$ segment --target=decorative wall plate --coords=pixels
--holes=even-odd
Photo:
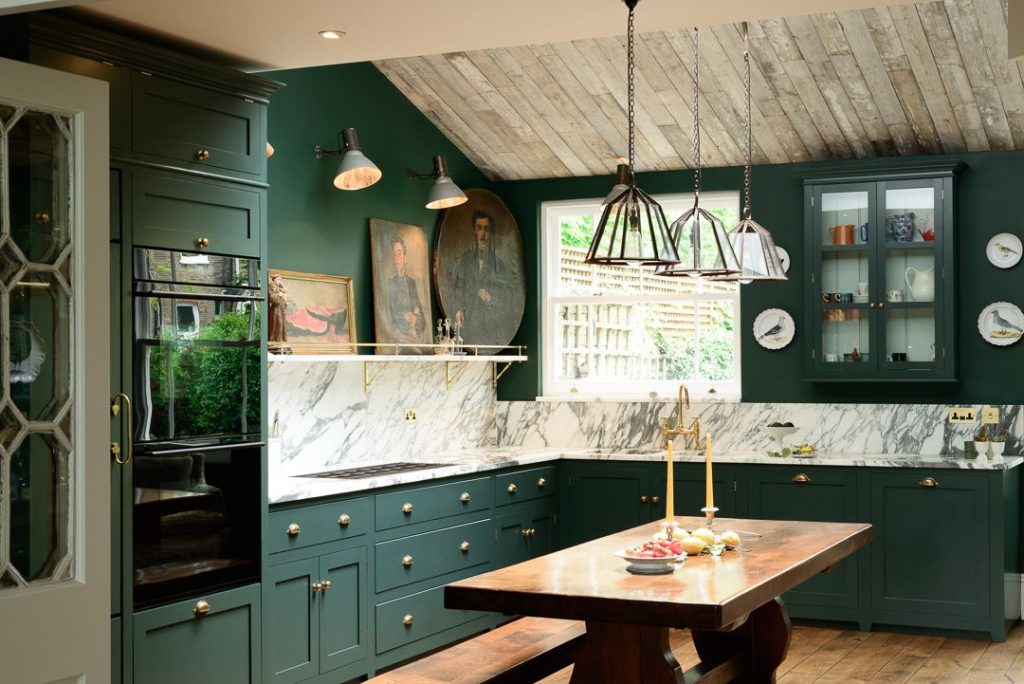
[[[1018,306],[1005,302],[994,302],[983,309],[978,319],[978,328],[981,335],[987,342],[996,346],[1009,346],[1019,341],[1024,331],[1024,314]]]
[[[791,263],[790,257],[787,251],[783,247],[776,246],[776,250],[782,264],[783,269],[785,273],[788,273]]]
[[[29,322],[23,321],[11,321],[11,357],[10,361],[11,383],[30,383],[35,380],[39,373],[45,359],[44,341],[36,326]]]
[[[1020,238],[1011,233],[1000,233],[991,238],[986,249],[987,259],[996,267],[1005,269],[1015,266],[1020,260],[1024,251]]]
[[[754,336],[759,345],[767,349],[774,350],[782,349],[791,343],[795,334],[795,323],[789,313],[781,309],[772,308],[762,311],[756,318],[753,325]]]

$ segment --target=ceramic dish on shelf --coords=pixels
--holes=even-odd
[[[788,273],[791,263],[790,256],[788,252],[782,247],[776,246],[776,250],[782,265],[784,273]]]
[[[989,261],[996,267],[1006,269],[1015,266],[1020,260],[1024,251],[1020,238],[1011,233],[1000,233],[991,238],[986,248],[986,255]]]
[[[983,309],[978,319],[978,327],[980,335],[988,342],[996,346],[1009,346],[1019,341],[1024,331],[1024,314],[1016,305],[1006,302],[993,302]]]
[[[868,295],[854,294],[853,297],[853,303],[867,303],[869,297]]]
[[[686,553],[677,555],[653,558],[635,557],[628,555],[626,549],[614,551],[614,555],[626,561],[627,565],[626,570],[632,574],[645,575],[670,574],[674,572],[677,562],[686,559]]]
[[[753,326],[754,337],[760,346],[770,350],[778,350],[784,348],[793,340],[795,333],[795,324],[789,313],[784,310],[772,308],[762,311],[755,320]]]

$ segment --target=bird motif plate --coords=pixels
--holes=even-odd
[[[790,257],[788,253],[784,248],[776,246],[776,250],[782,265],[784,273],[788,273],[791,264]]]
[[[987,244],[986,253],[988,259],[995,267],[1006,269],[1015,266],[1021,259],[1024,250],[1021,239],[1011,233],[1001,233],[994,236]]]
[[[994,302],[983,309],[978,320],[978,326],[981,336],[988,342],[996,346],[1009,346],[1019,341],[1024,332],[1024,314],[1016,305],[1005,302]]]
[[[753,325],[754,336],[759,345],[767,349],[774,350],[782,349],[791,343],[795,334],[795,324],[789,313],[781,309],[772,308],[762,311],[756,318]]]

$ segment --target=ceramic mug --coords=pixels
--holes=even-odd
[[[898,303],[903,301],[903,291],[898,289],[891,289],[887,291],[886,300],[891,303]]]
[[[854,243],[854,232],[855,226],[852,224],[847,224],[843,225],[839,225],[829,228],[829,231],[832,235],[833,245],[850,245]]]

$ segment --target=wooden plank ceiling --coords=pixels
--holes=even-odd
[[[753,107],[753,155],[755,164],[1024,148],[1024,88],[1019,63],[1007,59],[1006,0],[949,0],[754,22],[750,25]],[[374,64],[487,175],[495,180],[595,175],[613,173],[617,158],[626,154],[625,36],[379,61]],[[641,33],[637,41],[637,170],[652,171],[692,168],[693,31]],[[744,93],[741,25],[735,24],[703,29],[700,36],[702,157],[707,167],[743,164]]]

